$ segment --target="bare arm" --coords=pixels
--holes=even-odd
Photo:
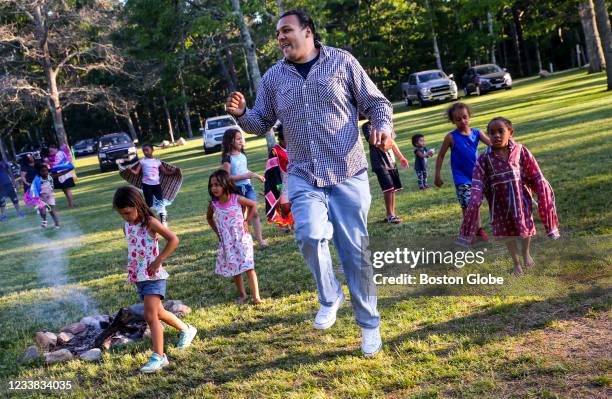
[[[138,163],[133,166],[128,168],[129,171],[134,174],[137,175],[139,174],[141,170],[141,166],[140,163]]]
[[[154,274],[159,268],[164,260],[174,252],[179,243],[179,239],[175,233],[171,231],[158,220],[156,218],[150,217],[149,222],[148,229],[150,233],[161,235],[166,241],[166,244],[164,248],[155,259],[147,268],[150,274]]]
[[[247,173],[239,175],[231,175],[231,166],[229,162],[223,162],[222,167],[230,176],[230,180],[234,182],[247,179],[256,178],[262,181],[262,182],[266,180],[261,176],[254,172],[248,171]]]
[[[257,212],[257,204],[256,202],[242,196],[238,195],[237,198],[238,201],[242,207],[247,208],[247,216],[246,214],[245,222],[249,222],[250,220],[254,218]]]
[[[440,187],[444,184],[441,178],[441,171],[443,164],[445,155],[447,151],[452,145],[452,137],[449,133],[444,139],[436,160],[435,180],[434,184],[438,187]]]
[[[408,168],[409,164],[408,160],[404,157],[399,148],[395,140],[392,140],[392,150],[396,157],[400,158],[400,163],[403,168]]]
[[[487,134],[486,133],[481,131],[481,132],[479,136],[480,141],[481,141],[488,146],[492,145],[491,144],[491,141]]]
[[[209,203],[208,209],[207,212],[207,221],[212,230],[214,231],[218,238],[220,238],[218,230],[214,220],[214,209],[212,203]]]

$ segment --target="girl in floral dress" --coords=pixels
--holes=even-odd
[[[144,317],[150,329],[153,346],[153,352],[148,363],[139,370],[144,373],[149,373],[157,371],[169,364],[167,357],[164,351],[163,329],[160,320],[181,331],[177,348],[182,349],[188,347],[196,335],[197,331],[195,327],[184,323],[172,313],[164,309],[162,302],[166,294],[166,281],[168,274],[162,266],[162,262],[174,252],[179,242],[178,237],[158,220],[154,216],[141,194],[135,187],[125,186],[117,189],[113,201],[113,207],[121,216],[125,222],[123,228],[128,244],[128,282],[135,284],[140,298],[144,303]],[[158,244],[158,234],[166,240],[166,245],[160,254]]]
[[[530,246],[531,238],[536,232],[533,216],[533,204],[532,193],[536,192],[539,217],[545,228],[549,237],[555,239],[560,237],[553,189],[543,175],[535,158],[526,147],[515,142],[512,138],[514,131],[510,120],[498,116],[489,122],[487,129],[491,144],[478,159],[473,173],[470,203],[466,210],[460,232],[459,242],[470,245],[479,228],[479,209],[485,196],[488,202],[493,235],[497,238],[503,238],[512,257],[515,275],[522,274],[521,260],[522,256],[525,267],[532,267],[534,262],[530,254]],[[522,246],[520,256],[518,245],[519,240]]]
[[[259,293],[257,277],[254,268],[253,241],[248,229],[248,222],[256,215],[257,209],[256,202],[236,194],[235,189],[228,173],[224,170],[217,170],[209,177],[208,190],[212,200],[210,201],[207,214],[207,221],[219,239],[219,244],[215,272],[225,277],[232,277],[239,293],[238,304],[244,304],[247,300],[242,274],[246,274],[253,298],[253,303],[258,304],[262,303]],[[243,207],[247,209],[247,217],[243,217]]]

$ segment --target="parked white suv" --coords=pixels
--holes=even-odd
[[[220,150],[224,133],[227,129],[234,128],[243,132],[241,128],[238,125],[235,119],[230,115],[225,115],[223,116],[211,117],[206,120],[204,129],[200,128],[204,142],[204,150],[206,154]]]

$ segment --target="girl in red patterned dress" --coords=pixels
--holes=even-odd
[[[214,172],[209,179],[208,190],[212,200],[210,201],[207,214],[207,221],[219,239],[219,244],[216,263],[215,273],[227,277],[232,277],[239,293],[237,303],[242,304],[246,303],[247,297],[242,278],[242,274],[246,274],[253,298],[253,303],[258,304],[262,303],[259,293],[257,277],[254,269],[253,240],[248,228],[248,222],[256,215],[257,209],[256,202],[245,197],[235,194],[235,189],[229,174],[225,170],[221,169]],[[246,217],[243,216],[243,207],[247,209]]]
[[[533,204],[532,193],[536,192],[539,217],[545,228],[549,237],[555,239],[559,239],[558,221],[553,190],[549,183],[544,177],[535,158],[527,148],[512,139],[514,131],[511,121],[502,117],[496,117],[488,123],[487,131],[492,143],[478,159],[473,173],[471,197],[460,231],[459,243],[470,245],[479,227],[478,219],[480,207],[485,196],[488,202],[493,235],[497,238],[503,238],[512,257],[515,275],[522,274],[521,260],[522,256],[525,267],[532,267],[534,262],[530,254],[530,240],[536,233],[533,217]],[[520,255],[518,245],[519,240],[521,244]]]

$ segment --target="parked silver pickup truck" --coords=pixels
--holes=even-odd
[[[456,100],[458,97],[458,90],[452,74],[447,76],[442,70],[428,70],[410,74],[407,82],[402,83],[402,92],[407,106],[411,106],[414,102],[418,102],[421,107],[437,101]]]

